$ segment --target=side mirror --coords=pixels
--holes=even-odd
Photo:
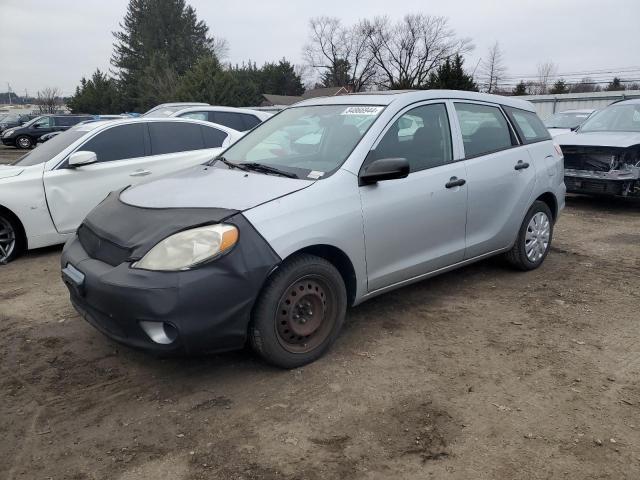
[[[68,158],[68,165],[73,168],[94,163],[97,162],[97,156],[95,152],[89,151],[78,151],[71,154]]]
[[[364,167],[359,174],[359,186],[374,184],[380,181],[403,178],[407,177],[410,172],[410,166],[408,160],[405,158],[384,158],[375,160]]]

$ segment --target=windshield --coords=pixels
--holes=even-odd
[[[610,106],[588,119],[580,128],[580,132],[604,132],[608,131],[617,132],[640,132],[640,104],[621,104]]]
[[[257,127],[223,153],[226,160],[237,164],[253,162],[277,168],[296,175],[299,178],[319,179],[339,168],[384,108],[380,106],[351,105],[325,105],[288,108]]]
[[[571,113],[558,113],[548,118],[544,121],[544,125],[548,128],[557,128],[572,129],[578,127],[588,119],[591,113],[584,113],[573,112]]]
[[[27,166],[40,164],[49,160],[87,133],[87,131],[85,130],[70,129],[55,136],[46,142],[37,147],[14,163],[14,165]]]

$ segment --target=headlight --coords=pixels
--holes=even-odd
[[[11,129],[9,129],[5,131],[4,132],[2,136],[4,137],[8,137],[11,136],[14,132],[15,131]]]
[[[238,239],[238,230],[234,225],[217,224],[192,229],[180,232],[168,237],[157,244],[139,261],[133,264],[133,268],[161,271],[174,271],[185,270],[212,259],[233,247]]]

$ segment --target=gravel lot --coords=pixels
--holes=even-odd
[[[490,260],[387,294],[349,311],[345,330],[330,354],[314,364],[291,372],[269,368],[247,352],[195,358],[158,359],[117,345],[86,324],[72,309],[58,271],[59,247],[39,250],[0,268],[0,366],[0,478],[13,479],[426,479],[552,479],[640,478],[640,313],[640,202],[573,197],[558,224],[553,249],[542,268],[530,273],[513,272],[499,260]]]

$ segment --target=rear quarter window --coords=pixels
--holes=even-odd
[[[547,129],[539,118],[535,113],[510,107],[505,107],[507,114],[514,125],[523,143],[528,144],[551,139],[551,137]]]

